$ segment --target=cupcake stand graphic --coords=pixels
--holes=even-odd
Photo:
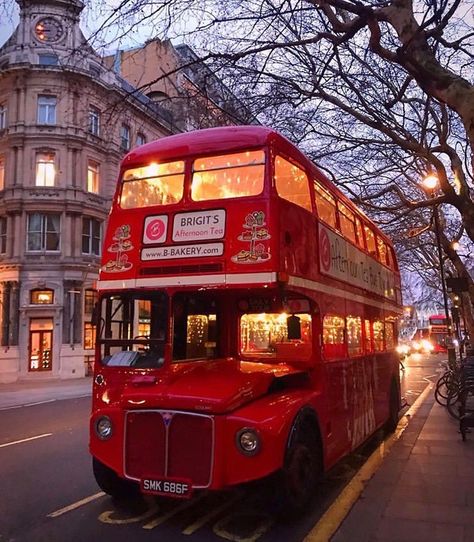
[[[108,247],[107,251],[115,254],[115,258],[108,261],[102,268],[103,271],[110,272],[121,272],[129,269],[134,265],[128,261],[128,256],[126,253],[134,248],[130,240],[131,234],[131,230],[130,225],[122,225],[116,229],[113,239],[114,242]]]
[[[245,216],[245,221],[243,225],[244,231],[238,236],[238,240],[249,244],[248,250],[243,249],[238,253],[232,256],[231,259],[234,263],[251,264],[263,262],[269,260],[271,256],[267,247],[264,242],[270,239],[271,237],[266,227],[264,211],[255,211]]]

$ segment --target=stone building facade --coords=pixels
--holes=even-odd
[[[83,5],[80,0],[17,0],[21,10],[19,25],[0,51],[0,382],[10,382],[27,378],[67,378],[84,376],[93,357],[94,329],[91,320],[96,294],[95,285],[98,274],[102,240],[111,199],[114,193],[120,159],[132,148],[145,142],[181,131],[189,124],[170,103],[163,102],[158,94],[147,96],[118,74],[117,65],[107,64],[89,45],[78,26]],[[180,82],[176,79],[168,84],[175,88]]]

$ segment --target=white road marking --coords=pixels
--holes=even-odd
[[[17,405],[6,407],[4,407],[0,409],[1,411],[21,408],[39,405],[41,404],[50,403],[56,401],[56,399],[49,399],[51,400],[46,400],[38,402],[22,404],[21,405]]]
[[[46,516],[53,518],[60,516],[68,512],[76,509],[80,507],[105,495],[105,492],[99,492],[74,503],[49,514]]]
[[[45,433],[47,434],[43,434],[23,439],[6,443],[0,445],[0,449],[1,448],[18,444],[31,441],[34,440],[50,436],[52,436],[52,433]]]

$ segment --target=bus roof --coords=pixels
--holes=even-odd
[[[123,162],[127,167],[130,163],[141,162],[144,158],[149,159],[150,154],[158,154],[164,159],[197,155],[209,153],[227,152],[236,149],[264,146],[271,141],[277,140],[285,146],[290,145],[292,149],[296,149],[292,143],[280,134],[269,128],[261,126],[227,126],[198,130],[174,135],[153,141],[137,148],[126,155]]]

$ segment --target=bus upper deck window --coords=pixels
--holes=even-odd
[[[303,169],[279,156],[275,158],[275,184],[279,196],[311,212],[311,202],[308,177]]]
[[[354,214],[345,205],[338,201],[339,215],[339,220],[342,234],[348,239],[354,243],[356,242],[355,219]]]
[[[152,163],[146,166],[125,170],[122,181],[122,190],[120,198],[120,206],[126,209],[131,208],[144,207],[173,204],[178,202],[182,199],[184,182],[184,161],[175,161],[177,162],[160,163]]]
[[[192,188],[191,196],[194,201],[201,201],[259,195],[263,191],[264,183],[265,154],[262,150],[239,153],[201,158],[195,160],[193,165]]]
[[[372,255],[376,255],[377,251],[376,248],[375,235],[370,227],[369,227],[365,225],[364,226],[365,237],[366,241],[368,253]]]
[[[316,205],[317,211],[319,218],[327,224],[335,228],[336,228],[336,200],[330,193],[315,182],[314,184]]]
[[[386,245],[382,239],[378,236],[377,237],[377,243],[379,255],[379,258],[382,263],[387,265],[388,264],[387,257],[387,249]]]

